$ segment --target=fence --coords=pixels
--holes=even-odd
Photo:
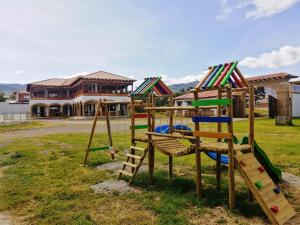
[[[0,125],[4,125],[15,124],[25,122],[30,119],[30,114],[28,113],[0,113]]]

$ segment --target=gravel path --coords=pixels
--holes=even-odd
[[[24,130],[7,131],[0,134],[0,139],[7,140],[7,139],[16,138],[32,137],[48,135],[54,134],[69,133],[90,133],[93,121],[91,120],[80,121],[58,120],[45,120],[46,127],[28,129]],[[114,133],[114,131],[125,132],[129,132],[129,119],[124,120],[111,120],[111,128]],[[97,132],[104,132],[107,130],[105,121],[98,121],[96,128]]]

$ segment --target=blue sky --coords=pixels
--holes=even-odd
[[[66,77],[101,70],[132,77],[138,80],[154,75],[161,75],[170,84],[198,80],[209,65],[236,60],[240,61],[240,69],[244,74],[249,76],[279,72],[287,72],[300,75],[300,5],[299,0],[227,0],[215,1],[150,0],[65,1],[12,1],[1,1],[0,18],[0,82],[11,83],[26,83],[54,77]]]

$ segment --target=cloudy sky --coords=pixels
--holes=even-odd
[[[44,1],[0,0],[0,82],[9,83],[26,83],[54,77],[64,77],[101,70],[133,77],[138,80],[146,76],[161,75],[170,84],[197,80],[209,65],[236,60],[240,61],[240,69],[249,76],[282,71],[300,75],[300,0],[218,0],[214,1],[150,0],[102,0],[68,1],[54,0]]]

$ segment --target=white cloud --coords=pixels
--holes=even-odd
[[[252,0],[249,4],[254,6],[255,8],[256,9],[247,12],[246,15],[247,18],[253,17],[255,18],[266,17],[270,16],[274,14],[280,13],[290,8],[298,2],[300,1],[298,0]]]
[[[68,75],[64,75],[58,76],[58,78],[62,78],[66,79],[78,76],[81,76],[89,74],[88,72],[79,72],[74,74]]]
[[[176,84],[187,83],[196,81],[200,81],[203,75],[204,76],[207,72],[207,70],[203,70],[205,71],[200,72],[200,74],[196,75],[187,75],[179,77],[170,77],[169,75],[165,75],[165,74],[159,76],[162,78],[162,79],[168,86]],[[134,84],[134,89],[138,87],[144,80],[145,79],[137,79],[136,83],[135,81]],[[135,79],[134,76],[130,76],[130,78]]]
[[[221,8],[219,13],[216,17],[216,19],[221,20],[225,19],[236,10],[248,6],[249,2],[245,2],[229,5],[228,0],[220,0],[219,3],[220,1]]]
[[[24,70],[18,70],[13,73],[16,75],[18,75],[24,73]]]
[[[261,54],[257,57],[247,57],[240,61],[239,65],[245,66],[251,68],[264,67],[271,68],[275,68],[292,65],[297,63],[300,62],[300,46],[296,46],[296,47],[288,45],[286,45],[276,50],[274,50],[270,52]]]
[[[221,7],[219,15],[217,15],[216,19],[225,19],[228,15],[232,14],[235,10],[247,7],[251,7],[253,9],[246,11],[245,17],[248,18],[255,18],[255,19],[263,17],[268,17],[278,13],[280,13],[287,10],[300,1],[298,0],[257,0],[237,1],[230,1],[230,5],[228,0],[220,0],[220,5]]]
[[[202,71],[200,74],[196,75],[187,75],[179,77],[171,77],[167,75],[161,75],[163,81],[168,85],[178,84],[183,83],[187,83],[196,81],[200,81],[201,77],[208,71],[204,70],[206,71]]]

